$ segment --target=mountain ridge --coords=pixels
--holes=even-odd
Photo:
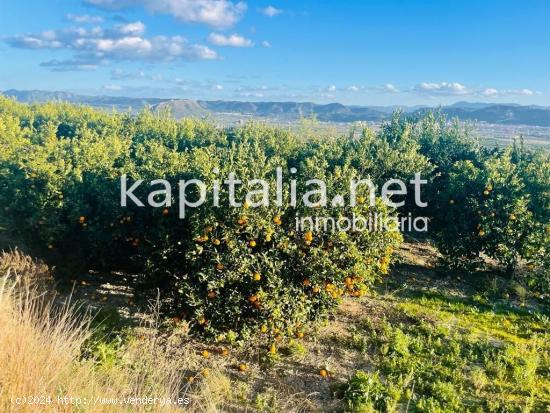
[[[466,121],[476,121],[494,124],[550,127],[550,107],[531,105],[526,106],[510,103],[458,102],[450,105],[437,107],[421,106],[406,107],[397,105],[389,106],[372,106],[346,105],[339,103],[318,104],[310,102],[276,101],[243,101],[141,98],[99,95],[100,96],[82,95],[60,91],[24,90],[10,89],[0,93],[24,103],[40,103],[50,101],[61,101],[103,108],[114,108],[118,110],[140,110],[147,107],[153,110],[169,110],[175,118],[214,116],[224,114],[232,114],[289,121],[314,116],[320,121],[343,123],[361,121],[379,122],[389,118],[397,108],[412,116],[419,116],[430,110],[439,110],[450,117]]]

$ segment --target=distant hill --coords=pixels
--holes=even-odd
[[[186,117],[204,117],[212,113],[207,109],[200,105],[197,101],[184,99],[171,99],[173,100],[164,101],[153,105],[150,107],[154,110],[169,110],[172,116],[178,119]]]
[[[66,92],[32,90],[25,91],[11,89],[3,92],[4,95],[12,97],[22,102],[37,103],[52,101],[62,101],[124,111],[137,111],[147,107],[153,110],[169,110],[175,118],[215,116],[222,114],[228,114],[288,121],[314,116],[320,121],[331,122],[344,122],[367,121],[378,122],[388,118],[394,110],[399,108],[412,116],[419,116],[428,111],[435,109],[430,107],[366,106],[343,105],[339,103],[319,104],[308,102],[273,102],[215,101],[180,99],[142,98],[79,95]],[[523,106],[516,104],[500,104],[469,102],[458,102],[452,105],[436,108],[450,117],[468,121],[476,121],[494,124],[538,126],[550,127],[550,107],[534,106]]]

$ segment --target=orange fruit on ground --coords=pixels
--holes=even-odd
[[[256,242],[255,240],[251,240],[250,242],[249,240],[249,245],[250,247],[254,247],[256,246]]]
[[[213,241],[212,241],[214,245],[219,246],[221,243],[222,242],[218,239],[213,239]]]
[[[240,372],[246,372],[248,370],[248,366],[244,363],[240,363],[242,364],[239,364],[238,368]]]
[[[311,284],[310,280],[306,278],[306,279],[303,280],[302,284],[305,286],[309,286]]]
[[[249,297],[248,301],[252,303],[255,303],[258,299],[257,295],[253,295]]]
[[[210,354],[207,350],[203,350],[202,353],[201,353],[204,358],[209,358]]]
[[[300,331],[296,333],[296,335],[298,338],[302,338],[304,337],[304,333]]]
[[[328,377],[328,371],[326,369],[322,369],[319,371],[319,375],[322,377]]]
[[[218,270],[222,270],[224,269],[224,265],[221,263],[217,263],[216,265],[216,269]]]

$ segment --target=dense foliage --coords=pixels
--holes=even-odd
[[[4,224],[24,241],[26,246],[58,268],[59,275],[74,278],[83,270],[95,269],[132,271],[144,274],[144,289],[161,289],[171,312],[191,320],[193,327],[211,337],[232,340],[259,333],[275,338],[287,334],[298,334],[305,324],[324,315],[345,294],[359,296],[388,271],[392,253],[402,238],[397,231],[356,232],[296,231],[295,216],[319,215],[336,217],[377,212],[381,218],[397,214],[378,200],[372,207],[363,201],[354,206],[327,205],[316,213],[299,199],[295,207],[290,204],[287,191],[282,204],[252,207],[253,198],[238,208],[228,207],[228,188],[220,187],[220,207],[213,206],[212,194],[216,179],[224,180],[231,171],[243,182],[265,179],[274,192],[277,166],[284,171],[284,185],[289,185],[291,168],[296,168],[297,194],[306,193],[305,179],[323,179],[330,195],[346,193],[350,180],[369,177],[378,185],[394,177],[408,182],[417,171],[430,180],[424,195],[428,208],[416,208],[410,191],[403,212],[430,216],[439,247],[451,264],[472,264],[485,252],[512,270],[521,258],[532,266],[532,284],[542,290],[548,287],[549,203],[550,171],[548,154],[517,147],[494,151],[482,148],[461,128],[432,115],[419,120],[408,120],[398,114],[377,133],[366,128],[360,136],[318,137],[300,136],[284,129],[251,124],[226,131],[202,120],[172,120],[168,114],[141,113],[137,115],[104,112],[66,104],[22,105],[3,98],[0,102],[0,195]],[[146,183],[162,178],[172,183],[172,205],[157,207],[120,206],[120,176],[126,174],[130,183],[142,178],[145,182],[134,193],[144,201],[154,188]],[[187,209],[184,220],[177,215],[179,180],[201,179],[207,187],[204,206]],[[251,188],[243,185],[237,188],[236,199],[242,201]],[[367,189],[361,186],[358,200],[368,199]],[[164,198],[158,194],[152,199],[160,204]]]

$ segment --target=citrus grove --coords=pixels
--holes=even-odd
[[[168,113],[112,113],[66,104],[24,105],[0,98],[0,191],[2,222],[34,254],[56,267],[57,277],[73,279],[87,270],[132,272],[142,277],[140,293],[145,297],[160,291],[164,313],[189,321],[193,330],[209,339],[229,343],[260,335],[272,344],[285,337],[302,337],[309,324],[329,313],[345,295],[358,298],[387,273],[402,236],[397,230],[350,232],[296,231],[295,216],[316,214],[299,202],[295,207],[285,198],[283,204],[254,207],[245,202],[238,208],[228,207],[228,192],[220,190],[220,208],[207,201],[201,207],[189,209],[182,220],[174,207],[143,208],[133,205],[120,207],[120,176],[135,180],[167,179],[174,188],[181,179],[199,179],[207,185],[210,198],[215,180],[232,172],[245,182],[261,178],[274,187],[276,167],[287,171],[295,167],[299,194],[306,179],[323,179],[329,193],[346,193],[350,180],[369,177],[378,185],[393,177],[407,182],[417,172],[428,178],[427,208],[417,208],[409,201],[401,211],[390,209],[378,198],[373,206],[367,204],[368,193],[359,193],[357,206],[326,206],[321,213],[335,217],[375,213],[383,218],[408,213],[429,216],[431,234],[450,265],[474,265],[483,253],[501,262],[511,273],[520,261],[527,261],[532,271],[525,282],[545,294],[549,288],[548,274],[550,161],[547,153],[517,147],[490,150],[479,145],[464,128],[433,115],[411,120],[397,114],[377,132],[366,129],[352,136],[316,137],[254,123],[230,129],[221,129],[206,121],[193,119],[173,120]],[[235,198],[243,200],[248,188],[238,188]],[[147,199],[146,188],[137,188],[136,197]]]

